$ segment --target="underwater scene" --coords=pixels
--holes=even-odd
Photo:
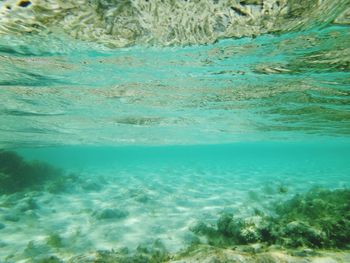
[[[350,262],[350,0],[62,0],[0,0],[0,263],[231,263],[309,262],[318,263]]]

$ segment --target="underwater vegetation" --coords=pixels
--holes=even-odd
[[[223,214],[218,220],[216,226],[200,223],[191,229],[195,233],[206,237],[210,245],[222,247],[226,247],[234,245],[243,245],[257,243],[265,243],[268,245],[277,245],[289,248],[307,247],[312,248],[329,248],[350,249],[350,189],[329,190],[321,189],[313,189],[303,195],[297,195],[290,200],[280,204],[275,204],[272,209],[271,215],[267,215],[259,211],[253,216],[245,218],[240,218],[230,214]]]
[[[49,192],[54,193],[66,190],[68,182],[75,180],[76,176],[72,174],[66,175],[64,173],[61,169],[55,167],[45,162],[39,161],[27,161],[13,151],[8,151],[0,150],[0,194],[9,194],[14,193],[28,189],[35,190],[40,189],[44,189]]]
[[[202,262],[312,262],[314,258],[329,260],[323,262],[335,262],[333,258],[343,262],[348,262],[350,245],[350,189],[325,190],[315,188],[306,193],[296,195],[287,201],[273,205],[270,216],[258,211],[254,216],[243,218],[236,217],[231,214],[223,214],[214,225],[199,223],[191,230],[199,236],[206,236],[208,245],[199,238],[186,248],[174,254],[169,252],[160,240],[140,245],[134,251],[124,248],[113,250],[100,250],[87,254],[74,256],[67,261],[68,263],[93,262],[146,263],[175,262],[177,263]],[[54,234],[49,237],[47,241],[59,247],[61,243],[61,238]],[[51,261],[46,257],[43,262],[64,262],[54,256]]]
[[[61,170],[50,165],[44,162],[38,161],[33,161],[29,162],[24,160],[21,156],[12,151],[5,151],[1,150],[0,153],[0,193],[12,193],[17,192],[23,190],[27,188],[38,187],[51,178],[54,178],[62,174]]]
[[[154,263],[169,262],[170,256],[162,242],[157,240],[152,243],[140,245],[137,248],[135,252],[131,252],[128,248],[123,248],[118,250],[104,251],[98,251],[94,254],[86,257],[82,256],[78,256],[71,259],[69,263],[91,262],[116,263],[114,262],[123,263]]]

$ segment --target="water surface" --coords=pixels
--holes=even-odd
[[[349,1],[208,1],[73,1],[0,1],[0,148],[7,151],[15,151],[27,161],[41,160],[63,169],[65,176],[60,191],[48,184],[42,189],[25,189],[21,192],[0,194],[0,262],[35,262],[50,254],[66,260],[98,250],[108,250],[126,247],[133,250],[140,245],[160,240],[169,252],[176,252],[197,240],[191,229],[198,221],[215,224],[220,215],[227,212],[243,217],[252,215],[258,209],[269,215],[271,206],[316,187],[331,189],[349,188],[350,178],[350,59]],[[119,214],[110,215],[109,209],[117,209]]]

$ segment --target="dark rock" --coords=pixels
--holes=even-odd
[[[18,6],[23,7],[27,7],[31,5],[32,4],[31,1],[25,0],[23,0],[19,2],[18,5]]]
[[[10,213],[3,216],[3,218],[4,220],[12,222],[18,222],[20,219],[19,215],[18,215],[14,213]]]
[[[129,214],[128,212],[117,208],[107,208],[100,211],[97,211],[93,213],[93,216],[100,220],[109,219],[122,219],[128,216]]]
[[[35,200],[36,199],[34,199],[30,197],[31,198],[28,198],[24,200],[18,205],[17,209],[22,212],[25,212],[29,210],[34,210],[39,208]]]
[[[36,262],[39,263],[62,263],[63,261],[57,257],[52,255],[51,256],[47,256],[40,258],[38,258]]]
[[[101,185],[96,182],[94,182],[90,180],[91,181],[87,181],[81,184],[82,189],[89,191],[97,191],[101,190]]]

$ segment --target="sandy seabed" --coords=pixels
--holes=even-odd
[[[307,176],[289,176],[285,179],[277,178],[273,173],[268,176],[257,173],[251,174],[220,167],[213,169],[178,167],[174,169],[165,167],[150,170],[141,168],[126,169],[95,170],[91,169],[70,174],[62,180],[46,184],[43,189],[0,195],[0,248],[0,262],[60,262],[58,258],[64,262],[137,262],[125,260],[125,250],[121,260],[121,250],[128,248],[128,255],[141,247],[142,253],[148,253],[150,244],[161,243],[156,249],[157,253],[165,253],[164,262],[349,262],[349,253],[342,251],[299,251],[289,252],[280,248],[266,248],[262,245],[252,246],[240,246],[236,248],[225,249],[204,245],[192,246],[200,240],[190,229],[199,221],[214,223],[222,212],[237,213],[241,215],[250,215],[254,209],[267,210],[271,203],[290,199],[295,193],[307,191],[312,184],[327,185],[332,178],[323,179]],[[337,178],[338,184],[346,183],[345,178]],[[191,251],[184,252],[189,246]],[[102,256],[101,251],[106,251]]]

